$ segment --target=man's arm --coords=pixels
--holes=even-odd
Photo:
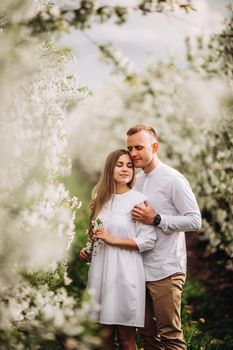
[[[174,178],[171,184],[171,199],[176,209],[179,213],[179,215],[165,215],[160,212],[161,220],[158,226],[164,233],[169,234],[181,231],[185,232],[194,231],[199,231],[201,228],[201,216],[199,208],[195,197],[187,180],[182,176]],[[149,202],[145,202],[146,207],[144,208],[135,205],[132,215],[134,219],[147,224],[153,224],[154,219],[157,214]]]
[[[200,210],[193,192],[187,179],[181,175],[174,178],[171,184],[171,199],[176,209],[179,213],[179,215],[161,215],[161,220],[158,226],[160,228],[167,234],[179,231],[187,232],[194,231],[199,231],[201,228],[201,217]]]
[[[190,213],[188,213],[182,216],[162,215],[161,216],[161,221],[158,227],[162,229],[166,234],[170,234],[174,232],[180,231],[184,232],[199,231],[201,228],[201,216],[198,214],[194,212]]]

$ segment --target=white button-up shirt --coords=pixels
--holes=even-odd
[[[201,214],[196,200],[188,181],[181,173],[160,161],[158,165],[150,173],[146,174],[142,171],[137,176],[135,189],[144,194],[152,205],[157,213],[161,215],[161,221],[157,228],[157,240],[154,247],[150,250],[142,253],[146,277],[146,281],[156,281],[167,277],[178,272],[186,273],[186,245],[184,232],[191,231],[198,231],[201,227]]]

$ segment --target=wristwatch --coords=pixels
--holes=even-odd
[[[161,220],[161,216],[158,214],[154,217],[153,224],[154,226],[158,226],[159,225]]]

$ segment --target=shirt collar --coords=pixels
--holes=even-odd
[[[148,173],[143,172],[146,177],[150,177],[154,175],[157,171],[160,166],[161,166],[162,162],[159,160],[158,159],[158,163],[155,168]]]

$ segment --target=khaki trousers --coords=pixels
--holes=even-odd
[[[181,327],[181,318],[180,314],[181,308],[181,296],[183,287],[185,280],[185,275],[181,273],[177,273],[161,280],[149,282],[146,283],[146,307],[145,324],[144,328],[138,329],[143,338],[144,342],[144,350],[187,350],[187,348],[183,337],[183,333]]]

